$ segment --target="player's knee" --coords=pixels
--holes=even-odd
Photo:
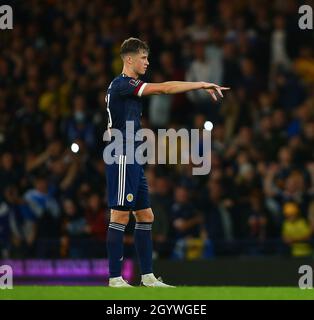
[[[147,215],[149,216],[145,216],[145,217],[141,219],[142,220],[138,222],[140,222],[153,223],[154,221],[154,215]]]
[[[149,220],[148,218],[149,222],[153,223],[154,221],[154,215],[151,211],[151,214],[149,216]]]
[[[129,218],[127,217],[121,216],[123,217],[118,217],[110,221],[113,222],[121,224],[126,225],[127,225],[129,221]]]
[[[153,210],[148,210],[144,209],[146,210],[141,210],[134,213],[136,218],[136,221],[139,222],[153,223],[154,221],[154,215],[152,211]]]
[[[122,224],[127,225],[129,221],[129,212],[127,211],[123,212],[115,210],[112,210],[111,213],[110,222],[113,222]]]

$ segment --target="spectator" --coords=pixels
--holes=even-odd
[[[189,192],[187,188],[183,186],[178,186],[175,190],[175,201],[171,208],[171,212],[172,226],[174,230],[174,239],[180,239],[190,237],[196,237],[200,236],[200,226],[202,219],[200,215],[196,213],[190,201],[189,196]]]
[[[0,160],[0,195],[4,193],[5,188],[10,185],[15,185],[19,184],[21,177],[22,172],[20,172],[20,168],[14,160],[13,154],[9,152],[6,152],[1,155]]]
[[[9,212],[8,220],[10,228],[10,256],[19,258],[24,257],[30,257],[34,256],[34,247],[36,235],[36,230],[34,227],[34,218],[30,209],[28,205],[25,201],[21,196],[16,186],[10,185],[5,189],[4,194],[4,203],[8,206]]]
[[[204,11],[200,11],[195,14],[195,22],[191,26],[187,28],[186,32],[189,37],[194,41],[208,41],[210,37],[210,27],[207,23],[206,15]]]
[[[151,197],[151,206],[154,212],[158,212],[159,213],[155,216],[153,229],[152,231],[152,235],[154,243],[155,252],[155,256],[162,257],[167,257],[169,254],[169,243],[168,239],[170,234],[169,231],[170,224],[169,213],[171,210],[172,201],[171,196],[171,185],[169,179],[165,176],[157,176],[155,180],[155,187],[152,191],[150,187]]]
[[[34,241],[38,241],[42,246],[42,255],[50,257],[57,256],[58,253],[53,246],[46,247],[43,242],[43,241],[59,237],[60,233],[60,210],[59,205],[55,198],[49,193],[47,179],[43,176],[37,176],[34,181],[34,188],[27,190],[24,196],[24,198],[31,212],[31,218],[29,222],[29,227],[35,235]]]
[[[200,214],[196,212],[192,205],[190,201],[189,193],[187,188],[183,186],[178,186],[175,190],[174,199],[174,203],[171,209],[171,214],[172,228],[173,232],[171,232],[172,236],[175,245],[173,253],[173,257],[181,259],[190,255],[190,250],[195,250],[194,246],[195,244],[195,239],[199,239],[201,235],[201,224],[203,220]],[[202,243],[198,243],[197,247],[202,247]],[[200,256],[201,252],[197,255]]]
[[[11,235],[11,226],[12,212],[9,207],[5,202],[0,202],[0,257],[3,259],[7,259],[9,258]]]
[[[61,240],[61,251],[63,256],[67,256],[71,258],[81,258],[87,255],[86,246],[81,240],[86,239],[91,229],[88,225],[86,219],[82,213],[72,199],[65,199],[63,202],[63,207],[64,215],[62,223],[63,234]]]
[[[285,219],[283,223],[282,232],[282,236],[285,243],[290,247],[291,251],[291,255],[294,257],[299,257],[310,256],[312,253],[312,248],[309,242],[312,233],[309,224],[305,219],[300,216],[300,212],[298,207],[296,203],[291,202],[287,202],[283,207],[283,212]]]
[[[155,95],[150,97],[149,108],[149,121],[153,128],[166,128],[170,122],[171,106],[172,99],[171,95]],[[153,78],[153,82],[163,82],[166,80],[163,74],[161,73],[156,73]]]
[[[248,220],[249,234],[252,239],[255,239],[259,241],[264,241],[266,238],[267,226],[268,220],[266,216],[266,210],[267,209],[263,208],[262,199],[260,198],[260,194],[251,192],[253,193],[252,194],[250,198],[250,205],[248,215]]]
[[[194,45],[194,59],[191,64],[186,74],[186,81],[203,81],[217,83],[221,83],[221,75],[222,73],[220,65],[214,60],[210,60],[206,59],[205,51],[205,47],[204,43],[200,42],[196,42]],[[194,103],[196,110],[202,112],[208,116],[210,109],[208,106],[208,94],[203,90],[194,91],[188,92],[188,96],[190,100]]]
[[[85,215],[87,223],[87,227],[86,229],[91,239],[100,240],[104,241],[106,238],[106,234],[107,226],[109,225],[105,208],[104,207],[101,202],[100,196],[96,193],[93,193],[89,196],[87,209]]]
[[[271,36],[271,63],[273,67],[278,67],[278,66],[286,68],[286,69],[290,67],[291,63],[287,51],[287,39],[286,24],[285,17],[281,15],[278,15],[274,17],[274,29]]]
[[[76,96],[74,100],[74,108],[72,116],[68,120],[66,126],[66,134],[68,142],[71,144],[74,140],[79,139],[85,142],[87,146],[92,149],[94,145],[94,129],[86,111],[85,100],[82,96]]]
[[[235,216],[231,212],[231,208],[232,202],[228,199],[224,199],[221,183],[216,180],[209,183],[207,191],[207,201],[203,198],[201,209],[203,213],[204,217],[204,223],[206,238],[214,245],[215,254],[219,255],[221,254],[232,253],[232,242],[235,236],[236,231],[234,221]]]

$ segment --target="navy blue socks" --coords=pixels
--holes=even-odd
[[[119,277],[121,276],[121,270],[123,258],[123,240],[125,228],[125,225],[119,223],[111,222],[109,225],[107,236],[107,247],[109,262],[109,268],[110,278]]]
[[[135,246],[140,265],[142,275],[152,273],[152,252],[153,248],[152,241],[152,223],[148,222],[137,222],[135,226],[134,236]]]

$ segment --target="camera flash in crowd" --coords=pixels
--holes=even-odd
[[[204,129],[208,131],[211,131],[213,128],[213,123],[210,121],[206,121],[204,124]]]
[[[71,151],[74,153],[77,153],[79,150],[79,145],[76,143],[72,143],[71,147]]]

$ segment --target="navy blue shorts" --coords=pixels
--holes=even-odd
[[[107,188],[108,204],[111,209],[126,211],[132,210],[133,211],[149,208],[150,206],[148,187],[146,178],[144,174],[143,166],[137,163],[131,164],[127,164],[125,155],[118,156],[118,163],[106,164],[106,172]]]

